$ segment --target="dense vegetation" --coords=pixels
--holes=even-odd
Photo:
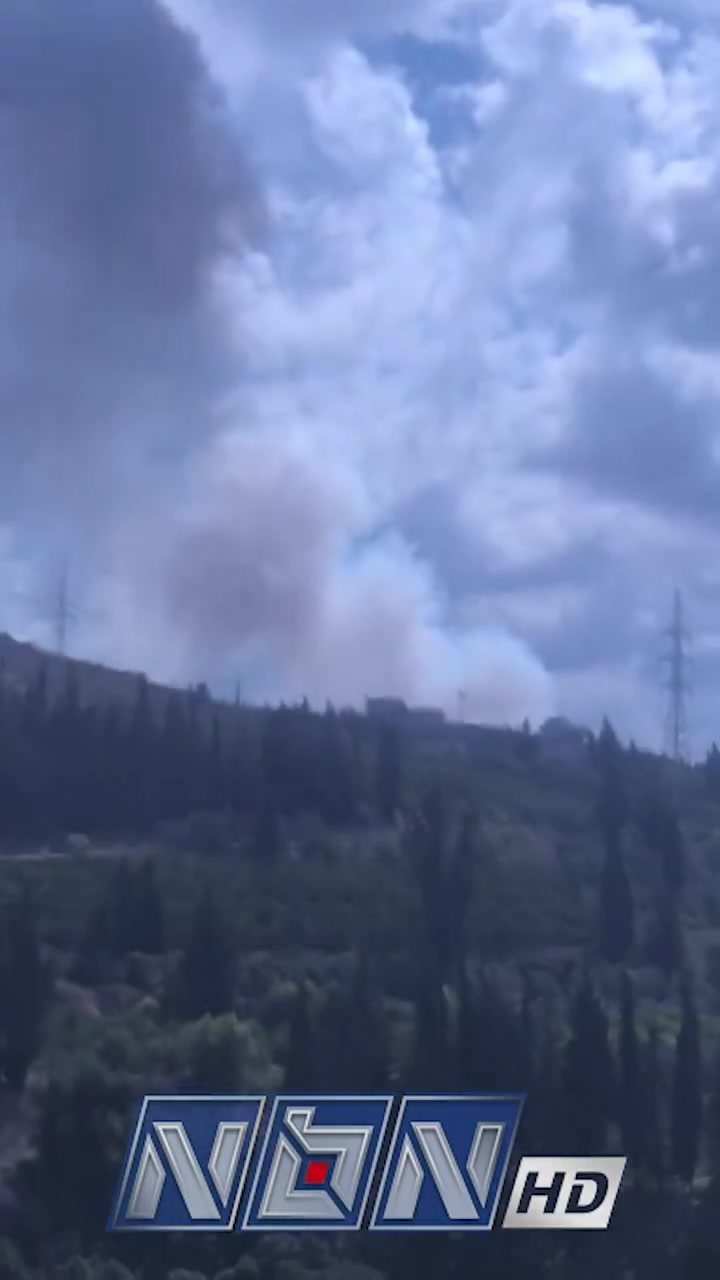
[[[82,707],[71,673],[64,696],[50,700],[42,677],[28,691],[5,687],[0,704],[0,900],[0,1276],[76,1280],[191,1280],[402,1280],[478,1273],[509,1278],[634,1280],[714,1276],[720,1261],[720,891],[720,791],[716,751],[701,769],[684,769],[619,744],[609,724],[573,766],[547,760],[529,731],[496,736],[476,750],[461,734],[428,743],[362,717],[297,707],[257,713],[178,695],[158,718],[143,680],[129,709]],[[301,1090],[518,1089],[529,1093],[518,1148],[526,1151],[628,1154],[629,1172],[608,1233],[493,1233],[486,1237],[193,1236],[115,1238],[104,1229],[134,1106],[143,1092],[176,1090],[271,1091],[282,1084]]]

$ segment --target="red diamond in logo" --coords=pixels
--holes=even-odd
[[[319,1160],[311,1160],[307,1166],[303,1180],[306,1185],[317,1185],[322,1184],[326,1180],[330,1166],[329,1161]]]

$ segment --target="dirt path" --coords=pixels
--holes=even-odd
[[[90,861],[123,857],[142,857],[147,851],[129,847],[109,847],[89,850],[83,853],[72,853],[54,852],[49,850],[15,853],[0,853],[0,863],[32,863]]]

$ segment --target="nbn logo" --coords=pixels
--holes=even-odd
[[[371,1229],[399,1231],[460,1230],[488,1231],[492,1226],[524,1100],[520,1095],[464,1097],[437,1096],[407,1096],[402,1103],[372,1219]]]
[[[124,1164],[124,1173],[107,1229],[229,1231],[233,1229],[263,1109],[264,1097],[217,1096],[202,1097],[162,1096],[144,1098]]]
[[[357,1230],[361,1227],[393,1102],[392,1096],[359,1096],[315,1097],[282,1095],[275,1100],[258,1162],[242,1229],[258,1231],[275,1230]]]
[[[524,1095],[415,1095],[403,1097],[393,1126],[389,1125],[394,1099],[386,1095],[276,1096],[260,1142],[264,1097],[148,1096],[141,1106],[124,1162],[118,1195],[108,1223],[108,1230],[175,1231],[231,1231],[239,1228],[239,1207],[244,1200],[242,1231],[357,1231],[365,1225],[368,1203],[374,1203],[367,1225],[371,1231],[489,1231],[494,1225],[524,1101]],[[607,1229],[627,1162],[623,1156],[573,1157],[534,1156],[521,1159],[509,1195],[502,1228]],[[382,1168],[377,1189],[374,1175]]]

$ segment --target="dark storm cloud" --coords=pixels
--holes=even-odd
[[[681,393],[672,375],[662,375],[643,360],[609,356],[606,364],[579,381],[570,409],[568,434],[561,445],[544,456],[541,465],[581,483],[595,495],[630,501],[666,514],[716,522],[720,509],[720,470],[714,455],[715,424],[712,401],[701,403]]]
[[[139,458],[154,447],[182,448],[187,431],[202,424],[209,389],[220,386],[229,360],[213,317],[209,286],[212,269],[247,229],[254,203],[245,167],[192,39],[155,0],[0,0],[0,465],[0,515],[29,481],[35,497],[76,476],[79,460],[129,480]],[[76,509],[82,506],[81,484],[70,486]],[[42,475],[46,489],[31,486]]]
[[[716,213],[720,192],[720,181],[715,170],[708,170],[705,155],[687,160],[687,178],[662,194],[665,215],[672,226],[672,246],[659,231],[652,209],[660,195],[649,179],[644,194],[648,204],[633,211],[628,206],[627,180],[617,163],[617,155],[593,146],[576,162],[572,195],[566,211],[567,244],[574,301],[601,302],[609,322],[626,333],[631,325],[645,332],[654,332],[702,350],[712,349],[720,339],[720,293],[716,285],[720,271],[720,233]],[[606,104],[603,114],[610,129],[619,108]]]
[[[640,646],[649,644],[647,624],[639,621],[634,609],[632,584],[624,579],[619,565],[617,576],[593,581],[591,595],[562,612],[552,626],[545,629],[532,629],[531,637],[535,650],[552,672],[572,673],[605,665],[620,665],[637,653]]]

